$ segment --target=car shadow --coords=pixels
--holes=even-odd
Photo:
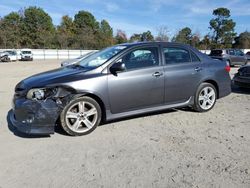
[[[242,88],[237,86],[233,84],[232,83],[231,88],[232,93],[243,94],[250,95],[250,88]]]
[[[31,135],[23,133],[17,130],[17,129],[12,123],[10,120],[10,115],[12,111],[13,110],[9,110],[7,114],[6,121],[7,119],[8,128],[14,135],[22,138],[33,138],[31,139],[40,138],[46,138],[51,136],[49,135]]]
[[[190,108],[186,107],[184,108],[168,109],[159,111],[142,114],[138,115],[134,115],[127,117],[117,119],[104,122],[101,122],[100,126],[108,125],[112,123],[115,123],[128,120],[140,118],[145,117],[154,116],[169,113],[173,113],[179,111],[188,111],[192,112],[194,111]],[[10,118],[10,114],[12,110],[9,110],[6,118],[7,120],[9,130],[16,136],[23,138],[29,138],[33,139],[38,138],[46,138],[51,136],[49,135],[31,135],[23,133],[17,130],[17,128],[11,123]],[[60,125],[59,119],[56,123],[55,129],[55,133],[65,136],[71,136],[64,131]]]
[[[107,125],[111,123],[114,123],[128,120],[141,118],[143,117],[147,117],[159,115],[168,113],[172,113],[178,111],[177,109],[165,109],[167,110],[162,110],[153,112],[145,113],[137,115],[132,115],[128,117],[125,117],[112,120],[107,121],[100,124],[100,126]]]

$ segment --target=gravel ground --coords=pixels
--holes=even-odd
[[[27,76],[60,66],[58,61],[36,61],[34,62],[0,63],[0,150],[0,188],[17,187],[140,187],[250,187],[250,91],[234,88],[232,94],[218,101],[214,109],[206,113],[197,113],[186,110],[171,110],[110,123],[99,127],[90,135],[79,137],[71,137],[66,135],[59,129],[55,134],[48,137],[36,137],[13,133],[8,126],[7,115],[11,107],[11,101],[16,83]],[[237,68],[233,68],[232,74],[236,72]]]

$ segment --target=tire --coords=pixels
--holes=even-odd
[[[206,112],[212,109],[214,106],[216,102],[217,96],[217,91],[214,85],[205,82],[201,84],[200,85],[197,90],[195,96],[193,109],[198,112]]]
[[[65,132],[72,136],[79,136],[88,134],[95,130],[98,125],[100,124],[102,113],[100,106],[95,100],[89,97],[86,96],[74,99],[67,104],[61,113],[60,117],[61,125]],[[88,109],[87,111],[85,110]]]

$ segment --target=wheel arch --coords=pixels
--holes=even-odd
[[[85,96],[89,97],[95,100],[100,106],[102,112],[102,116],[101,121],[105,121],[106,119],[106,108],[104,103],[102,99],[97,95],[89,92],[84,92],[86,93],[78,94],[75,96],[77,98]]]
[[[202,83],[210,83],[211,84],[216,88],[217,94],[216,98],[218,99],[219,97],[219,88],[218,84],[215,80],[209,79],[204,80]]]

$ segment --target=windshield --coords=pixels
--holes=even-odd
[[[97,52],[85,58],[78,63],[81,66],[86,67],[93,68],[97,67],[101,65],[107,61],[115,55],[126,48],[128,47],[126,46],[122,45],[124,46],[115,46],[107,48],[103,50]]]
[[[22,54],[31,54],[31,51],[21,51]]]

